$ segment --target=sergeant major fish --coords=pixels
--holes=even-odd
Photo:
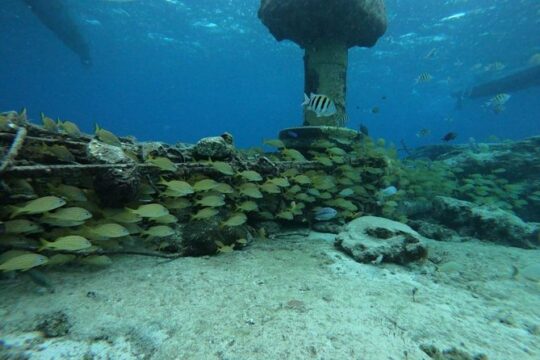
[[[485,105],[491,108],[495,113],[499,113],[505,110],[504,106],[508,101],[511,97],[511,95],[506,93],[501,93],[497,94],[488,101],[487,101]]]
[[[493,105],[491,106],[500,105],[504,105],[511,97],[512,96],[506,93],[499,93],[490,99],[486,104],[487,105]]]
[[[304,93],[304,101],[301,105],[306,107],[306,109],[315,112],[317,117],[326,117],[334,115],[337,111],[334,101],[327,96],[326,95],[318,94],[311,93],[309,97]]]
[[[423,83],[427,83],[431,81],[432,81],[433,77],[430,73],[424,72],[423,72],[416,78],[415,82],[416,84]]]

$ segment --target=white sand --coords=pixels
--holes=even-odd
[[[309,236],[295,235],[256,242],[244,250],[212,257],[186,258],[165,262],[161,259],[134,256],[116,257],[113,266],[100,270],[73,267],[47,272],[57,289],[53,294],[41,292],[25,277],[0,281],[0,339],[14,351],[26,352],[33,359],[80,359],[93,353],[95,359],[363,359],[429,359],[418,347],[422,344],[432,344],[442,349],[457,347],[472,354],[483,353],[491,359],[540,359],[540,285],[520,277],[512,278],[512,266],[522,267],[540,260],[540,251],[511,248],[479,242],[449,243],[429,241],[430,257],[456,262],[447,266],[448,273],[437,272],[434,265],[428,262],[408,268],[394,265],[366,265],[356,263],[332,247],[334,235],[311,232]],[[68,336],[45,340],[37,333],[31,332],[40,316],[62,310],[69,318],[72,326]],[[96,297],[87,297],[88,292],[94,292]],[[418,289],[413,301],[413,288]]]

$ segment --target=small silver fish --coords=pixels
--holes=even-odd
[[[298,138],[299,136],[297,132],[290,130],[286,132],[287,135],[292,138]]]
[[[304,93],[304,101],[301,105],[306,107],[306,109],[315,112],[317,117],[326,117],[334,115],[337,111],[334,101],[332,100],[326,95],[318,94],[311,93],[309,97]]]
[[[386,197],[391,196],[396,194],[398,190],[397,189],[397,188],[393,186],[390,186],[386,188],[381,190],[380,192],[383,197]]]
[[[421,128],[416,134],[417,137],[420,138],[426,137],[430,135],[431,134],[431,130],[426,128]]]
[[[431,59],[435,57],[437,53],[437,49],[436,48],[432,48],[424,57],[426,59]]]
[[[328,207],[325,207],[314,210],[314,219],[318,221],[327,221],[332,219],[335,218],[338,212],[334,208]]]

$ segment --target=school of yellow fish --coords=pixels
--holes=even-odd
[[[369,139],[361,143],[356,138],[316,140],[307,154],[287,147],[278,139],[266,140],[265,145],[275,148],[275,152],[266,155],[271,161],[290,161],[294,164],[313,160],[320,165],[318,170],[302,171],[294,167],[273,175],[261,174],[253,170],[234,167],[227,162],[207,160],[203,163],[214,170],[212,177],[198,174],[180,177],[175,174],[177,167],[170,159],[162,157],[148,157],[145,162],[159,169],[159,177],[140,184],[139,200],[122,209],[100,208],[93,190],[78,183],[53,178],[46,187],[31,180],[17,179],[6,181],[11,189],[32,196],[32,200],[0,207],[0,221],[4,221],[5,233],[0,236],[0,245],[34,245],[35,251],[10,251],[0,254],[0,271],[26,270],[39,266],[54,266],[74,262],[99,266],[110,264],[108,256],[95,254],[97,250],[119,249],[140,239],[147,247],[160,250],[173,237],[178,236],[178,225],[191,221],[218,221],[221,228],[239,227],[248,224],[257,228],[256,220],[266,220],[308,222],[312,211],[320,207],[336,208],[340,219],[352,219],[366,210],[359,204],[367,204],[373,199],[385,170],[379,165],[368,166],[361,160],[378,158],[385,164],[386,158]],[[55,120],[42,114],[42,127],[48,131],[63,133],[71,137],[80,137],[82,133],[74,122]],[[122,141],[111,132],[96,125],[95,134],[97,139],[110,145],[122,147]],[[246,244],[246,236],[229,245],[216,242],[218,252],[226,252]],[[355,161],[364,165],[351,166]],[[0,125],[5,124],[5,119],[0,119]]]

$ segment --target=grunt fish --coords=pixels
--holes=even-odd
[[[169,159],[165,157],[149,157],[146,161],[146,163],[148,163],[157,167],[164,171],[169,171],[173,172],[177,170],[176,165]]]
[[[13,220],[9,220],[4,223],[5,229],[6,234],[27,234],[40,232],[42,231],[41,227],[37,224],[29,220],[25,219],[17,219]]]
[[[204,179],[199,181],[198,181],[193,185],[193,189],[195,192],[199,192],[211,190],[217,187],[221,183],[219,183],[212,179]]]
[[[58,121],[58,128],[60,129],[67,134],[73,137],[80,137],[82,134],[80,130],[76,124],[70,121]]]
[[[234,170],[231,165],[225,162],[215,161],[217,162],[211,162],[211,166],[217,171],[225,175],[230,175],[228,176],[234,175]]]
[[[193,215],[191,217],[192,220],[200,220],[207,219],[213,217],[219,213],[217,209],[209,207],[205,208],[203,208]]]
[[[248,181],[255,181],[253,182],[261,181],[263,180],[262,176],[257,172],[252,170],[244,170],[246,171],[239,172],[238,175]]]
[[[208,195],[196,201],[196,204],[199,205],[206,207],[219,207],[225,205],[224,197],[221,195]]]
[[[144,218],[158,218],[169,214],[169,210],[160,204],[152,203],[139,206],[137,209],[127,209],[131,212],[140,216]]]
[[[11,214],[10,218],[13,218],[19,215],[24,214],[30,214],[30,215],[42,213],[53,210],[62,206],[66,204],[66,201],[61,198],[54,196],[46,196],[28,202],[24,206],[20,207],[15,207],[15,211]]]
[[[92,235],[101,237],[105,239],[121,237],[128,236],[130,232],[125,227],[115,223],[106,223],[102,224],[88,228],[91,234]]]
[[[247,220],[247,216],[243,213],[234,213],[230,218],[223,222],[222,223],[223,226],[232,227],[243,225]]]
[[[43,265],[47,263],[48,259],[46,256],[41,255],[33,253],[26,253],[11,258],[6,261],[0,265],[0,270],[5,272],[9,271],[20,270],[25,271],[37,266]]]
[[[120,147],[121,147],[122,144],[118,137],[110,131],[106,130],[102,128],[96,123],[95,126],[95,134],[98,139],[103,142],[109,145]]]
[[[52,243],[41,238],[42,246],[39,251],[46,249],[60,250],[71,251],[77,251],[90,248],[93,245],[87,239],[81,236],[77,235],[68,235],[57,239]]]
[[[164,225],[157,225],[149,228],[141,234],[146,235],[150,237],[166,237],[174,235],[175,233],[174,229],[168,226]]]

